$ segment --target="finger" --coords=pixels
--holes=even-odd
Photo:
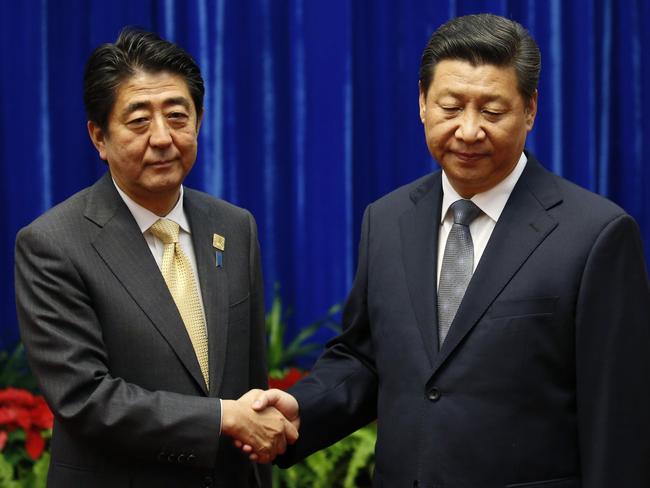
[[[258,455],[255,453],[253,453],[249,455],[249,459],[252,461],[256,461],[256,463],[259,459]]]
[[[292,422],[285,420],[284,423],[284,428],[285,442],[289,444],[293,444],[298,440],[299,434],[297,429]]]
[[[260,411],[265,409],[269,404],[271,404],[267,395],[268,392],[262,392],[260,396],[259,396],[254,400],[252,404],[252,408],[256,411]]]
[[[250,453],[253,452],[253,447],[247,444],[245,445],[243,445],[241,449],[242,449],[242,451],[246,453]]]
[[[270,462],[270,460],[267,454],[258,453],[257,456],[256,462],[260,464],[266,464]]]
[[[281,434],[278,439],[278,443],[276,447],[276,449],[271,460],[277,455],[286,452],[287,445],[287,441],[286,434]],[[286,429],[285,427],[285,431],[286,433]]]
[[[234,443],[235,447],[239,448],[240,449],[242,448],[243,444],[240,440],[235,440]]]
[[[289,397],[289,398],[293,398],[285,392],[281,390],[277,389],[271,389],[266,391],[253,402],[253,406],[254,410],[258,411],[263,409],[269,406],[276,406],[276,407]]]

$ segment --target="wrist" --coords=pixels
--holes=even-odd
[[[221,429],[222,433],[231,436],[237,424],[238,406],[236,400],[222,400],[222,412]]]

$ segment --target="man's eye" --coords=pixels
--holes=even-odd
[[[127,122],[127,126],[133,129],[139,129],[145,127],[148,123],[149,122],[148,118],[144,117],[137,117],[139,118],[132,119]]]
[[[188,117],[187,114],[180,112],[173,112],[169,114],[168,117],[174,119],[185,119]]]
[[[461,108],[457,106],[441,106],[442,109],[445,113],[452,114],[460,112]]]
[[[492,110],[483,110],[483,114],[489,117],[496,118],[502,115],[502,112],[500,112]]]

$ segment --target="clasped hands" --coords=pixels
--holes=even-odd
[[[276,389],[266,390],[255,389],[248,392],[236,400],[222,400],[222,433],[233,438],[236,446],[249,456],[251,460],[261,463],[271,462],[277,455],[284,453],[288,445],[295,443],[298,437],[298,431],[300,424],[299,409],[298,404],[294,397],[284,391]]]

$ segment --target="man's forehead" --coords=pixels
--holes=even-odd
[[[127,98],[140,97],[144,98],[161,97],[165,98],[169,93],[169,97],[180,97],[191,98],[188,85],[185,79],[180,75],[168,72],[158,72],[154,73],[139,71],[120,82],[116,89],[117,98]]]
[[[161,105],[165,106],[179,104],[189,108],[193,105],[191,95],[186,81],[181,75],[165,72],[156,73],[142,72],[137,72],[124,80],[116,87],[116,98],[115,109],[120,112],[127,112],[156,105]]]
[[[474,60],[470,60],[463,58],[444,58],[437,61],[432,68],[432,76],[442,67],[443,70],[452,70],[456,69],[486,71],[497,71],[505,73],[510,73],[516,75],[516,71],[513,64],[498,64],[487,62],[478,62]]]
[[[486,63],[477,64],[461,59],[444,59],[436,64],[433,68],[430,88],[434,86],[438,90],[463,92],[470,88],[474,88],[479,89],[483,87],[491,89],[496,89],[500,87],[517,87],[517,75],[514,67],[509,65],[504,66]]]

